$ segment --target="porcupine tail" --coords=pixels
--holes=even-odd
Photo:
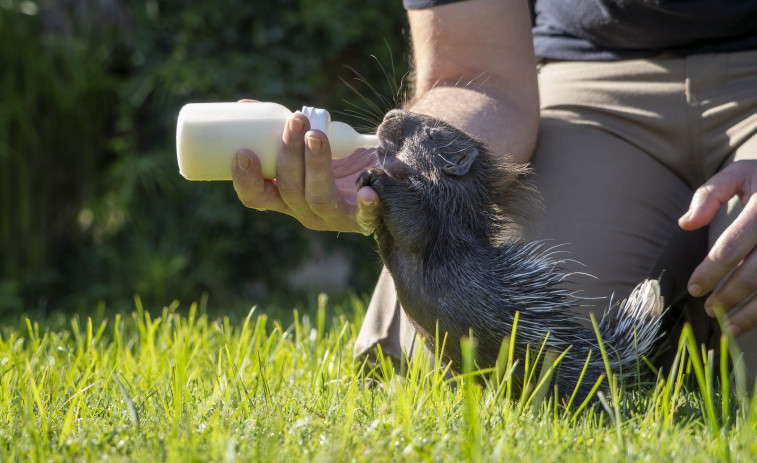
[[[660,329],[665,307],[658,280],[646,280],[635,287],[629,297],[618,304],[611,304],[605,312],[598,326],[600,334],[606,346],[612,370],[619,375],[621,379],[633,377],[638,371],[638,366],[642,356],[648,356],[653,353],[654,346],[664,333]]]

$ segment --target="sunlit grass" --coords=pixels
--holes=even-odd
[[[71,317],[42,325],[30,319],[19,328],[0,331],[0,457],[5,461],[35,460],[58,461],[442,461],[752,461],[757,453],[757,405],[733,373],[717,367],[713,353],[700,350],[689,328],[684,330],[673,369],[645,386],[620,384],[610,373],[604,380],[609,390],[592,403],[574,403],[570,394],[555,400],[548,382],[561,354],[535,348],[526,359],[514,359],[512,338],[504,341],[497,366],[484,372],[475,368],[475,340],[464,340],[464,370],[457,376],[421,351],[404,366],[379,355],[375,362],[358,364],[351,353],[364,305],[357,299],[338,316],[323,296],[315,308],[298,311],[286,326],[254,311],[238,323],[209,317],[203,307],[192,306],[184,317],[172,306],[153,318],[137,299],[134,312],[100,320]],[[522,360],[527,381],[513,375]],[[730,349],[723,338],[724,358]]]

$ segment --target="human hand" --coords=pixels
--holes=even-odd
[[[377,193],[367,186],[356,191],[355,180],[364,169],[378,165],[374,149],[360,149],[345,158],[332,160],[328,139],[324,133],[316,130],[310,131],[309,119],[301,113],[295,113],[288,120],[282,136],[282,146],[277,160],[276,179],[268,180],[262,178],[260,162],[252,151],[244,149],[237,152],[232,167],[233,184],[238,196],[245,206],[260,210],[271,210],[284,213],[294,217],[309,229],[354,232],[370,234],[379,223],[380,207]]]
[[[726,280],[705,300],[705,308],[709,316],[714,316],[716,308],[728,312],[743,302],[743,306],[728,318],[733,336],[738,336],[757,326],[757,277],[757,215],[757,160],[741,160],[733,163],[712,177],[696,191],[692,199],[689,211],[679,219],[679,226],[685,230],[693,230],[709,224],[721,206],[738,194],[744,208],[738,216],[717,240],[702,263],[695,269],[688,283],[688,291],[694,296],[702,296],[711,291],[727,276]]]

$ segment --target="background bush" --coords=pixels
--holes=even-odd
[[[406,17],[399,0],[281,0],[277,1],[193,0],[66,0],[34,1],[0,0],[0,309],[0,313],[35,310],[43,313],[51,308],[84,309],[101,300],[116,305],[138,293],[147,304],[166,304],[175,299],[189,303],[207,292],[215,306],[233,307],[255,303],[293,304],[308,294],[292,290],[286,275],[317,256],[341,255],[352,265],[348,288],[360,293],[371,289],[380,266],[370,237],[309,231],[284,215],[246,210],[237,199],[230,182],[188,182],[179,176],[175,158],[175,120],[181,106],[187,102],[232,101],[246,97],[279,102],[294,110],[304,104],[330,109],[334,117],[360,127],[366,123],[339,113],[368,106],[339,79],[349,80],[362,93],[370,96],[370,88],[355,81],[352,67],[389,99],[407,69]],[[383,110],[390,106],[375,99]]]

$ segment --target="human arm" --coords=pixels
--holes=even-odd
[[[688,283],[689,292],[694,296],[702,296],[713,291],[704,303],[709,316],[714,316],[717,309],[727,313],[743,302],[742,307],[728,318],[733,335],[740,335],[757,326],[757,297],[753,296],[757,288],[757,160],[741,160],[733,163],[711,178],[695,192],[688,212],[679,219],[679,225],[686,230],[694,230],[710,223],[721,206],[735,196],[739,195],[743,209],[738,216],[717,240],[702,263],[695,269]]]
[[[521,0],[471,0],[424,9],[408,11],[414,54],[414,98],[407,109],[436,117],[454,125],[486,143],[498,154],[510,156],[515,162],[526,163],[531,157],[535,143],[539,120],[538,89],[528,6],[528,2]]]
[[[470,0],[470,1],[408,12],[413,40],[415,68],[415,95],[409,110],[428,114],[447,121],[487,143],[498,153],[511,156],[516,162],[523,163],[529,159],[534,146],[538,121],[538,94],[527,4],[526,0]],[[376,164],[375,154],[368,151],[356,153],[343,160],[332,160],[325,135],[317,131],[309,131],[309,123],[303,115],[295,114],[289,119],[282,138],[282,149],[278,158],[276,180],[262,180],[258,160],[252,152],[244,150],[237,154],[232,169],[235,189],[241,201],[248,207],[285,213],[297,218],[306,228],[369,233],[379,223],[380,205],[376,192],[366,186],[355,192],[355,180],[362,170]]]

